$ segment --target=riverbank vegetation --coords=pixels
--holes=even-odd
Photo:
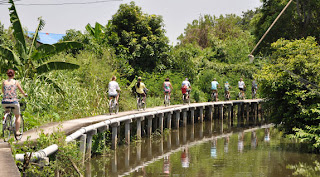
[[[242,77],[247,85],[247,98],[250,98],[251,81],[256,78],[259,84],[259,95],[273,105],[272,110],[273,121],[289,134],[302,141],[310,144],[314,151],[319,152],[320,143],[319,134],[319,58],[319,29],[316,24],[319,24],[319,14],[314,12],[320,7],[319,2],[315,0],[307,1],[295,1],[281,18],[256,52],[254,61],[249,61],[248,54],[284,6],[284,1],[273,1],[263,0],[263,4],[260,8],[245,12],[240,16],[230,14],[218,16],[201,15],[187,25],[183,33],[179,36],[177,45],[171,46],[165,32],[165,23],[160,15],[147,14],[133,2],[126,4],[122,4],[110,20],[106,19],[105,24],[86,25],[84,32],[71,29],[66,32],[66,36],[57,45],[38,45],[33,38],[26,37],[13,3],[10,9],[12,24],[11,28],[5,29],[0,23],[0,67],[2,80],[6,78],[4,73],[9,68],[13,68],[17,71],[16,76],[22,83],[23,87],[29,95],[27,99],[28,106],[24,114],[27,129],[35,128],[47,123],[55,122],[107,113],[107,86],[112,75],[116,75],[121,88],[120,105],[121,111],[135,109],[135,99],[132,88],[136,82],[136,78],[140,76],[149,90],[147,103],[148,107],[163,105],[163,93],[162,84],[165,78],[169,77],[173,85],[171,104],[177,104],[181,103],[180,83],[188,76],[192,86],[191,98],[192,102],[202,102],[210,100],[210,83],[215,77],[222,87],[219,91],[219,99],[223,100],[223,85],[227,80],[232,87],[231,92],[231,99],[235,99],[238,92],[237,85],[238,80]],[[45,19],[41,19],[36,32],[41,30]]]

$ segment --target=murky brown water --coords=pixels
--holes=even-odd
[[[121,146],[109,157],[95,157],[86,165],[87,171],[86,176],[172,176],[197,176],[201,177],[218,176],[264,176],[277,177],[292,176],[294,171],[288,168],[288,166],[303,163],[311,165],[316,160],[320,161],[320,155],[303,153],[299,145],[282,138],[280,133],[275,129],[271,128],[255,128],[251,127],[243,128],[232,128],[225,125],[223,127],[217,122],[215,123],[205,122],[192,125],[168,132],[162,137],[161,136],[151,139],[145,139],[140,143],[134,143],[130,146]]]

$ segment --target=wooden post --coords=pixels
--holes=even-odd
[[[142,134],[141,128],[142,124],[141,123],[144,119],[144,117],[139,117],[141,118],[137,118],[137,130],[136,135],[138,140],[142,139],[141,138],[141,132]]]
[[[136,151],[137,157],[136,157],[138,162],[142,161],[141,160],[141,142],[138,142],[136,146]]]
[[[238,112],[237,115],[238,113],[237,118],[237,127],[241,126],[240,125],[242,112],[241,114],[241,106],[242,106],[240,102],[238,105],[237,103],[238,108]]]
[[[194,141],[194,124],[192,124],[191,127],[190,134],[191,132],[190,140],[193,141]]]
[[[247,103],[246,106],[246,120],[248,123],[246,124],[250,125],[250,103]]]
[[[232,104],[228,105],[228,125],[230,129],[232,126],[232,105],[230,105]]]
[[[117,148],[118,132],[118,127],[120,124],[120,122],[116,122],[112,124],[111,123],[112,131],[112,147],[110,147],[114,150],[118,149]]]
[[[114,157],[112,159],[112,171],[113,173],[117,173],[117,153],[118,152],[114,151]]]
[[[126,121],[125,122],[125,140],[127,145],[131,144],[130,143],[130,125],[132,121],[131,119]]]

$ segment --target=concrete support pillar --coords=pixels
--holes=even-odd
[[[224,105],[219,105],[219,119],[221,119],[223,123],[223,119],[224,114],[223,111]]]
[[[171,133],[168,133],[167,137],[168,135],[167,140],[167,148],[169,152],[171,149]]]
[[[200,138],[203,138],[203,122],[201,122],[200,125],[199,132]]]
[[[231,121],[232,117],[232,105],[228,105],[228,127],[231,128],[232,126],[232,119]]]
[[[128,169],[130,164],[130,146],[127,146],[125,152],[125,168]]]
[[[147,155],[148,153],[148,158],[151,159],[152,157],[152,141],[149,137],[147,140],[147,153],[148,151]]]
[[[147,133],[148,137],[150,137],[152,133],[152,122],[153,116],[148,116],[150,117],[147,117],[148,122]]]
[[[224,133],[223,132],[224,127],[223,129],[224,121],[224,111],[223,113],[224,109],[224,105],[220,105],[219,108],[219,112],[220,116],[219,116],[221,121],[220,122],[220,127],[221,125],[220,129],[220,133]]]
[[[171,126],[172,120],[172,113],[168,112],[170,113],[167,113],[167,128],[170,129],[173,127]]]
[[[183,144],[186,144],[187,142],[187,127],[183,127]]]
[[[180,111],[176,111],[175,114],[175,129],[179,129],[180,113]]]
[[[163,148],[164,150],[163,145],[163,136],[161,136],[159,147],[159,151],[162,156],[163,153]]]
[[[210,121],[212,121],[213,117],[212,110],[213,110],[213,106],[209,105],[207,111],[207,115],[208,117],[206,118]]]
[[[111,148],[114,150],[118,149],[117,148],[118,132],[118,127],[120,126],[120,122],[116,122],[112,124],[111,123],[112,131],[112,144]]]
[[[137,130],[136,135],[138,140],[142,139],[141,138],[141,136],[142,130],[141,132],[142,126],[141,122],[144,120],[144,117],[140,117],[142,118],[137,118]]]
[[[203,122],[203,107],[199,107],[199,114],[200,122]]]
[[[86,134],[82,134],[79,139],[80,141],[80,147],[79,147],[82,158],[82,162],[83,164],[85,160],[86,148],[86,142],[87,136]]]
[[[86,149],[87,157],[90,158],[91,158],[91,154],[92,144],[93,135],[97,134],[97,130],[95,129],[89,132],[87,132],[86,145]]]
[[[246,120],[250,125],[250,103],[247,103],[246,106]]]
[[[117,173],[117,153],[118,152],[114,151],[114,157],[112,159],[112,163],[111,161],[112,167],[112,171],[113,173]]]
[[[164,121],[163,120],[164,114],[162,113],[158,115],[159,119],[159,128],[162,135],[163,133],[164,125]]]
[[[137,158],[137,162],[140,162],[141,160],[141,144],[139,141],[136,145],[136,153],[137,157],[135,158]]]
[[[237,118],[237,127],[241,126],[240,125],[242,112],[241,113],[241,108],[242,106],[240,102],[238,105],[237,103],[238,109],[237,115],[238,113]]]
[[[190,117],[191,121],[190,119],[192,125],[193,123],[194,125],[194,121],[195,113],[194,115],[195,108],[193,107],[194,108],[190,108]]]
[[[183,111],[183,127],[186,127],[187,125],[187,111],[189,110],[185,109]]]
[[[128,120],[126,121],[125,122],[125,140],[127,145],[131,144],[130,143],[130,125],[132,121],[133,120]]]

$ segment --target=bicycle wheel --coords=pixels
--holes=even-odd
[[[144,103],[140,103],[143,105],[141,105],[143,110],[146,110],[146,100]]]
[[[111,116],[113,104],[113,99],[110,99],[109,102],[109,113]]]
[[[12,130],[12,123],[11,119],[12,115],[11,113],[5,115],[5,120],[3,124],[3,127],[2,132],[3,130],[2,134],[3,132],[4,141],[6,142],[10,139],[10,135]]]
[[[22,137],[22,135],[24,131],[24,120],[22,115],[20,115],[20,125],[19,129],[20,135],[16,135],[15,126],[14,128],[14,132],[13,130],[14,134],[16,140],[20,140]]]
[[[115,113],[116,115],[119,111],[119,104],[116,104],[115,107]]]
[[[141,101],[139,97],[137,97],[137,111],[141,110],[140,109],[140,103]]]

